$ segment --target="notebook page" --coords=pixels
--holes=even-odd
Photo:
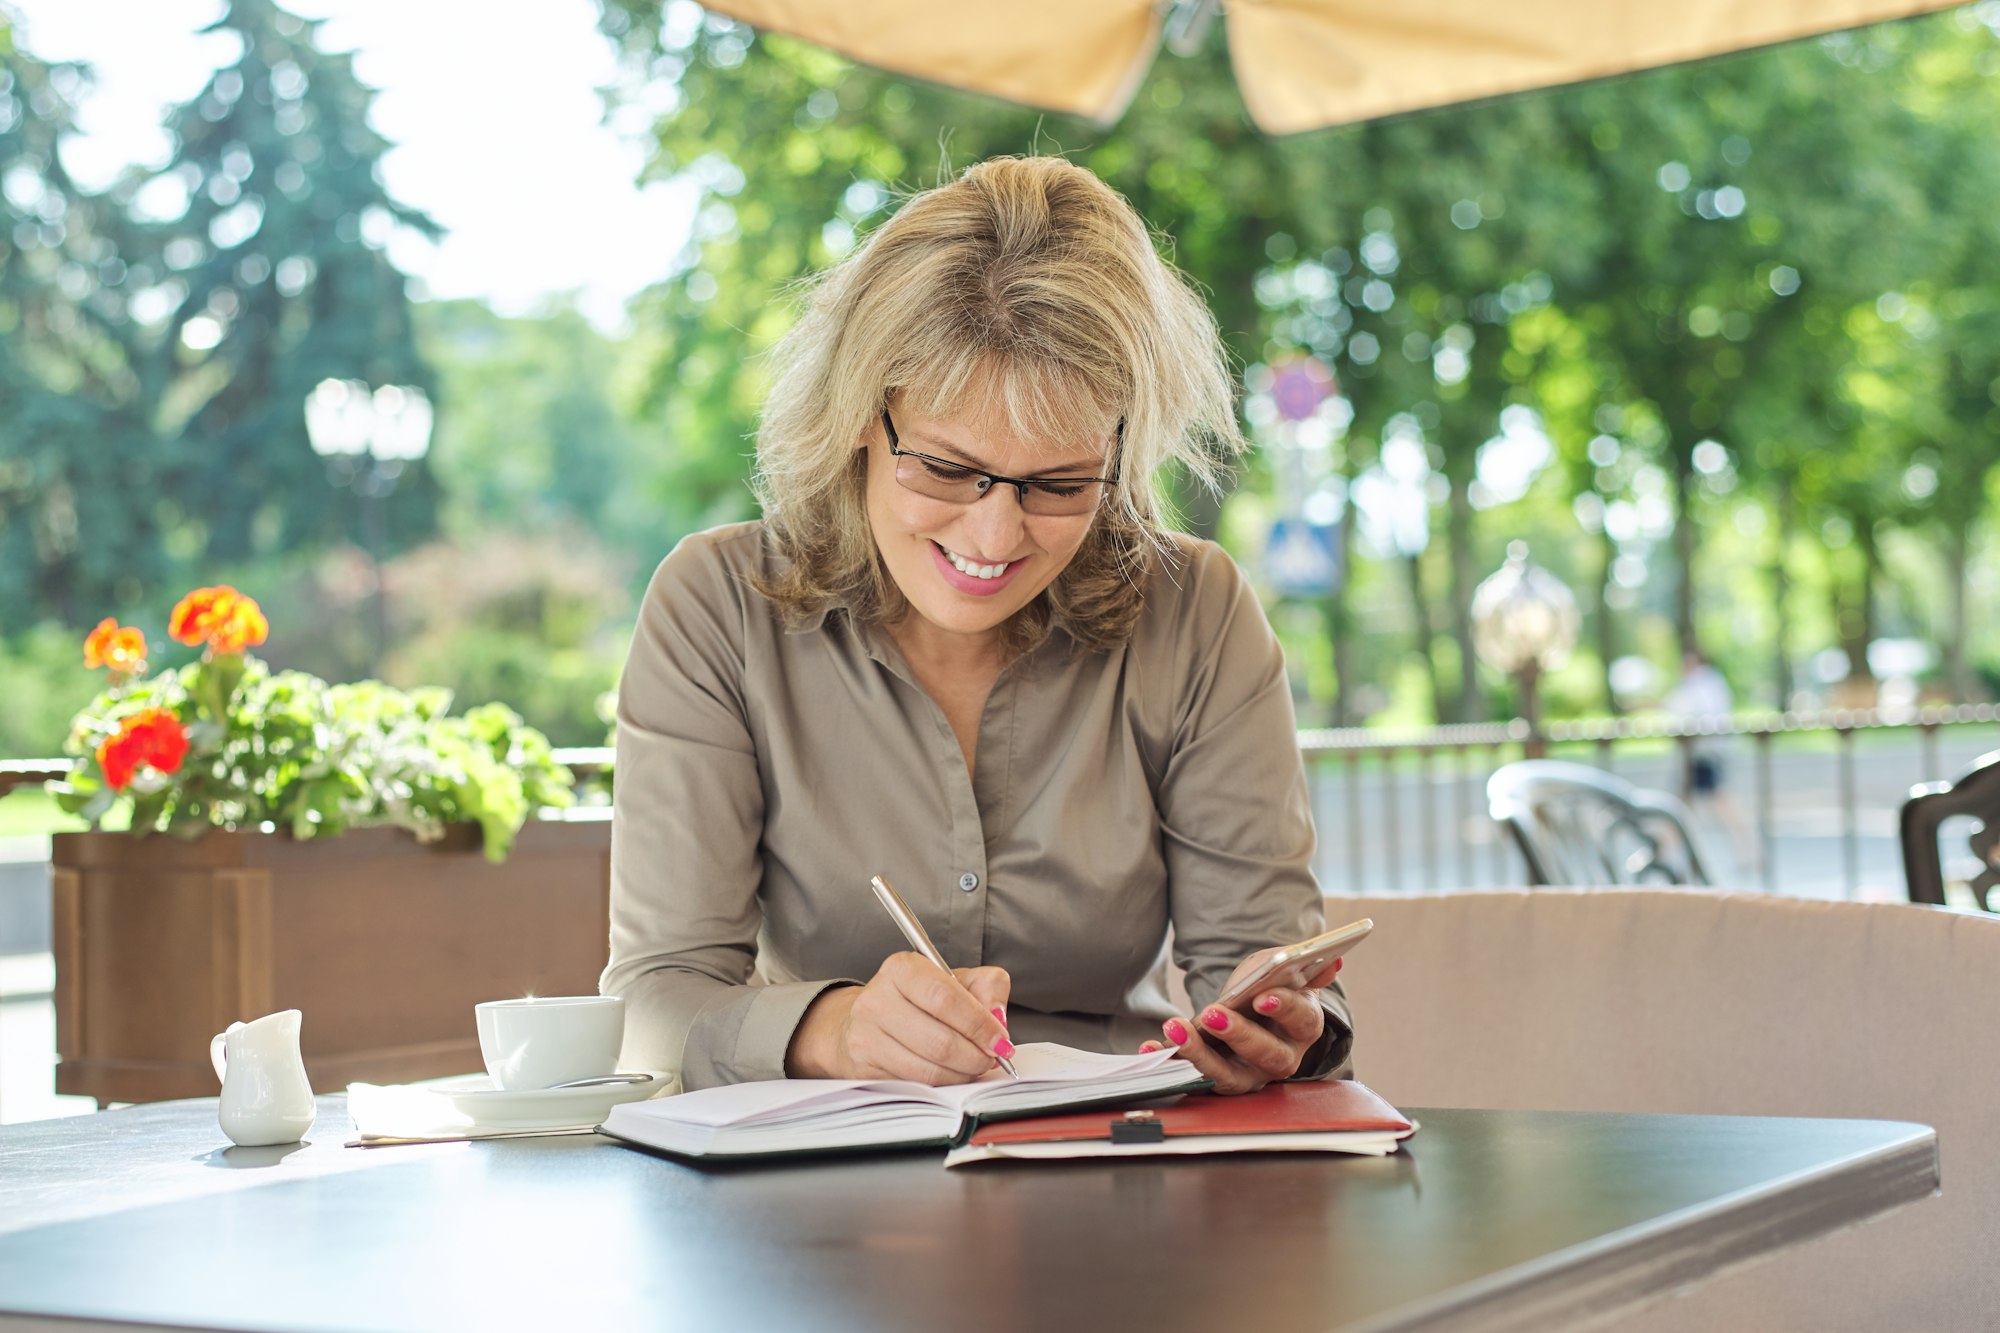
[[[958,1115],[946,1107],[903,1103],[900,1110],[879,1106],[849,1109],[819,1120],[773,1123],[756,1121],[722,1126],[709,1126],[656,1118],[620,1117],[616,1106],[603,1128],[615,1136],[693,1156],[733,1156],[881,1146],[949,1140],[957,1131]]]
[[[669,1097],[625,1104],[633,1109],[623,1119],[639,1117],[715,1128],[768,1121],[803,1120],[869,1106],[914,1102],[942,1105],[931,1089],[912,1083],[785,1079],[722,1085]]]
[[[969,1084],[933,1089],[940,1097],[967,1111],[1002,1106],[1015,1110],[1060,1105],[1073,1101],[1177,1086],[1200,1077],[1195,1068],[1168,1050],[1139,1054],[1111,1054],[1086,1051],[1054,1043],[1026,1043],[1017,1048],[1013,1061],[1020,1078],[1015,1081],[998,1069]]]
[[[1021,1045],[1013,1061],[1021,1081],[1072,1081],[1102,1079],[1145,1072],[1165,1066],[1177,1058],[1172,1049],[1128,1054],[1093,1052],[1053,1043],[1039,1042]],[[1003,1072],[985,1075],[980,1082],[1012,1083]]]

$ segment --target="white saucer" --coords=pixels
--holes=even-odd
[[[667,1090],[675,1081],[671,1074],[651,1072],[648,1081],[569,1088],[507,1091],[496,1088],[488,1076],[480,1074],[444,1078],[416,1085],[449,1101],[459,1113],[471,1119],[475,1127],[522,1129],[601,1124],[614,1105],[653,1097]]]

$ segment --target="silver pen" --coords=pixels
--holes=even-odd
[[[933,943],[919,920],[895,891],[879,876],[873,876],[869,882],[877,897],[893,919],[912,948],[940,969],[956,984],[964,988]],[[996,1062],[1011,1078],[1018,1079],[1018,1075],[1008,1058],[995,1055]]]

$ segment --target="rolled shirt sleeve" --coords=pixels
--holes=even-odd
[[[1241,959],[1259,947],[1304,939],[1325,930],[1322,895],[1311,870],[1314,836],[1308,791],[1281,647],[1248,582],[1234,563],[1212,545],[1195,548],[1186,576],[1193,580],[1174,658],[1185,665],[1173,682],[1172,747],[1156,796],[1165,847],[1175,958],[1196,1008],[1212,1003]],[[1344,1076],[1351,1068],[1352,1021],[1344,991],[1336,983],[1315,993],[1327,1017],[1324,1035],[1304,1057],[1296,1078]]]

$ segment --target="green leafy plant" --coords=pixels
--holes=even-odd
[[[208,828],[278,826],[301,840],[374,825],[406,828],[421,840],[436,840],[453,823],[476,822],[489,860],[503,860],[521,826],[539,808],[571,805],[573,777],[554,757],[548,739],[505,706],[494,702],[450,716],[451,692],[443,689],[398,690],[373,680],[337,685],[300,671],[273,672],[246,649],[265,638],[266,624],[257,603],[231,588],[209,588],[184,598],[170,619],[170,637],[204,651],[198,661],[145,678],[145,645],[140,631],[105,620],[86,642],[86,664],[111,668],[111,684],[75,718],[66,748],[75,761],[67,780],[51,785],[61,807],[97,825],[122,804],[130,808],[130,829],[193,838]]]

